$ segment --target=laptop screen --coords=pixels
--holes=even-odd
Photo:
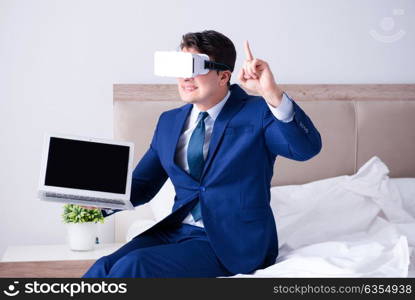
[[[89,190],[104,192],[124,194],[126,193],[127,176],[128,172],[129,152],[130,148],[126,146],[86,141],[82,141],[63,138],[51,137],[50,141],[48,159],[46,168],[45,185],[50,186]]]

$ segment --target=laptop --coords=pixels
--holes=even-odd
[[[134,143],[103,139],[73,136],[59,134],[47,133],[44,138],[44,146],[38,191],[38,195],[41,200],[113,209],[130,210],[135,209],[130,201],[132,166]]]

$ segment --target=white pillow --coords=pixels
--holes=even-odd
[[[151,227],[156,224],[156,221],[152,219],[141,219],[133,222],[129,227],[126,234],[126,242],[128,242],[138,235]]]
[[[271,204],[276,222],[280,249],[284,246],[286,251],[315,243],[333,240],[358,232],[365,232],[381,210],[378,199],[382,195],[380,187],[384,181],[389,179],[387,175],[389,171],[387,167],[377,156],[373,157],[360,168],[357,173],[351,176],[345,175],[316,181],[301,185],[292,185],[275,187],[271,187]]]

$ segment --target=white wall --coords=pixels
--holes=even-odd
[[[172,83],[176,81],[157,78],[152,75],[152,51],[176,49],[183,33],[214,28],[233,39],[238,52],[237,71],[243,58],[242,45],[244,39],[249,39],[254,55],[268,61],[279,83],[415,83],[415,36],[415,1],[407,0],[349,0],[335,1],[331,0],[229,1],[165,1],[39,0],[0,0],[0,256],[8,245],[64,243],[65,229],[60,219],[61,205],[40,202],[36,197],[43,131],[51,131],[108,138],[112,138],[112,83]],[[403,37],[392,43],[386,43],[372,37],[369,32],[376,28],[379,34],[388,35],[404,30]],[[111,217],[101,229],[102,241],[113,241],[113,221]]]

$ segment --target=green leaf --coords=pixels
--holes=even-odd
[[[78,223],[93,222],[98,223],[96,222],[104,223],[104,218],[100,209],[86,209],[78,205],[70,204],[65,204],[64,207],[62,217],[64,223]]]

